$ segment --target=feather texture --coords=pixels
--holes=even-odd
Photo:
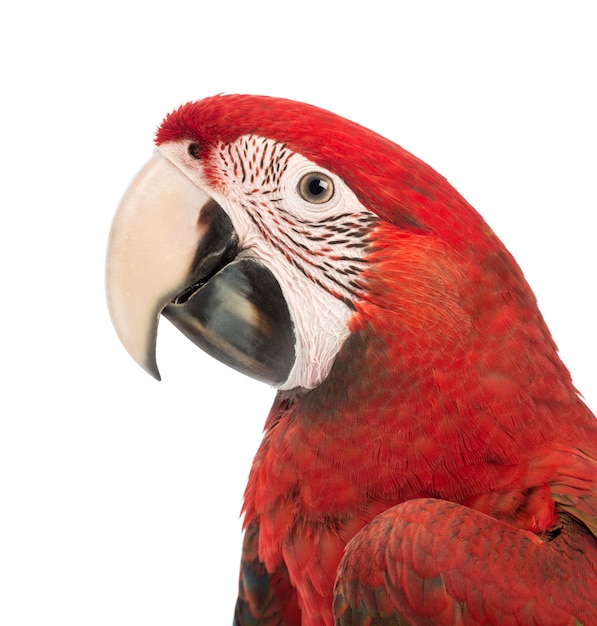
[[[157,145],[189,141],[219,202],[239,197],[239,179],[246,185],[250,151],[236,150],[241,163],[223,176],[220,155],[247,136],[269,143],[253,167],[267,173],[269,157],[298,155],[336,178],[356,196],[362,221],[346,215],[342,244],[360,251],[354,264],[320,244],[316,228],[338,233],[314,222],[283,221],[290,198],[279,195],[276,207],[263,198],[263,205],[296,239],[299,229],[305,236],[300,248],[282,257],[308,268],[301,275],[344,302],[350,311],[347,334],[324,380],[312,388],[280,389],[266,424],[266,431],[251,472],[244,500],[246,535],[235,624],[326,626],[413,624],[597,624],[597,422],[576,391],[519,266],[483,219],[443,177],[401,147],[354,123],[314,107],[292,101],[254,96],[218,96],[183,106],[166,118],[157,135]],[[351,281],[336,289],[328,285],[346,279],[346,267]]]

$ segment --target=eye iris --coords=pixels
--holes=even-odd
[[[327,175],[318,173],[310,173],[303,177],[299,185],[299,192],[303,199],[311,203],[317,204],[321,204],[330,200],[333,195],[334,191],[333,183]]]

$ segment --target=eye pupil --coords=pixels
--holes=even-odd
[[[334,186],[330,177],[326,174],[322,173],[313,172],[303,176],[299,183],[298,188],[299,193],[304,200],[313,204],[322,204],[327,202],[334,196]]]
[[[310,181],[308,187],[310,193],[314,196],[319,196],[325,193],[329,187],[329,185],[326,180],[318,179],[314,178],[314,179]]]

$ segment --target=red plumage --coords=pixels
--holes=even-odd
[[[313,390],[280,391],[267,421],[265,437],[254,462],[245,496],[246,550],[243,567],[261,574],[242,578],[237,623],[331,625],[337,571],[335,610],[339,624],[454,623],[597,624],[597,422],[576,391],[518,265],[476,211],[435,170],[390,141],[354,123],[308,105],[285,100],[250,96],[218,96],[183,106],[166,118],[157,135],[157,145],[181,139],[193,140],[207,164],[215,146],[248,134],[275,139],[342,178],[363,204],[379,218],[371,233],[367,268],[359,278],[364,296],[355,300],[348,336],[327,378]],[[258,578],[277,590],[263,599],[263,585],[253,582]]]

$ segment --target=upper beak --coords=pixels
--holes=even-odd
[[[295,360],[294,331],[289,312],[278,283],[269,269],[247,251],[241,249],[230,219],[218,204],[157,150],[129,186],[116,212],[109,237],[106,271],[106,284],[108,305],[113,324],[122,343],[135,361],[156,378],[160,378],[155,355],[159,316],[162,312],[186,335],[204,350],[236,369],[269,383],[280,383],[287,379]]]
[[[183,289],[194,258],[197,245],[202,236],[199,218],[201,209],[210,198],[157,151],[136,176],[125,193],[114,218],[109,238],[106,271],[107,301],[113,324],[121,341],[131,356],[155,378],[160,378],[155,356],[158,321],[162,308]]]

